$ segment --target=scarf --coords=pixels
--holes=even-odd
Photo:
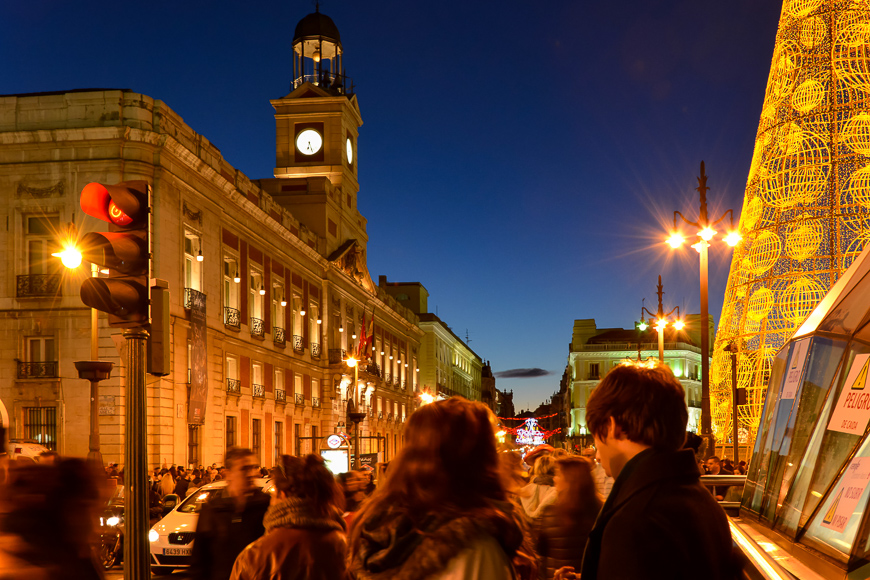
[[[331,510],[330,515],[325,517],[312,509],[309,501],[298,498],[287,498],[271,504],[264,517],[263,524],[267,533],[273,529],[279,527],[311,528],[315,529],[345,531],[345,527],[340,513],[336,510]]]

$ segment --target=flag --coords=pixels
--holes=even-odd
[[[372,350],[374,337],[374,309],[372,315],[370,318],[368,323],[368,327],[365,332],[365,338],[366,336],[364,351],[364,355],[367,359],[371,360],[373,358],[372,354]]]
[[[356,358],[359,360],[363,360],[365,357],[365,353],[366,351],[365,346],[367,338],[367,329],[365,319],[365,315],[364,313],[363,321],[360,333],[360,337],[359,341],[357,345],[357,349]]]

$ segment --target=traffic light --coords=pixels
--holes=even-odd
[[[90,307],[108,313],[109,325],[116,327],[138,327],[150,324],[149,292],[150,280],[150,187],[146,181],[128,181],[113,185],[90,183],[83,188],[80,198],[80,206],[85,213],[108,223],[110,232],[94,232],[85,234],[80,241],[83,259],[108,269],[108,278],[88,278],[83,282],[80,293],[83,302]]]

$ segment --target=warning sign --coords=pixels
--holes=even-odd
[[[870,354],[856,355],[828,425],[828,430],[842,432],[862,436],[870,419],[870,390],[867,379],[868,371],[870,364]]]
[[[795,342],[793,352],[783,386],[782,390],[781,399],[794,399],[803,374],[804,364],[809,347],[809,338]]]
[[[856,511],[856,507],[870,480],[870,458],[856,458],[851,461],[846,471],[834,497],[835,499],[825,513],[821,526],[843,533],[850,519]]]

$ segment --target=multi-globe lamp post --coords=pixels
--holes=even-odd
[[[654,325],[657,330],[659,362],[664,364],[664,331],[669,323],[669,318],[676,311],[676,319],[671,324],[675,330],[682,330],[685,325],[680,316],[679,306],[675,306],[671,311],[665,314],[663,306],[663,288],[661,280],[661,275],[659,275],[657,288],[658,306],[656,313],[651,312],[644,306],[642,305],[640,321],[636,323],[636,327],[642,334],[650,325]],[[644,320],[644,314],[649,315],[649,322]],[[640,360],[640,340],[638,346],[638,357]]]
[[[698,228],[699,241],[691,246],[699,253],[700,260],[701,342],[702,390],[701,435],[707,442],[707,454],[715,454],[715,437],[712,431],[712,418],[710,404],[710,386],[709,382],[710,358],[709,314],[708,299],[708,249],[718,232],[714,228],[730,216],[730,231],[721,239],[730,247],[736,246],[741,240],[740,234],[734,227],[733,210],[727,209],[716,221],[711,221],[708,215],[707,200],[706,196],[708,189],[704,163],[702,160],[697,190],[700,195],[700,208],[698,222],[689,220],[679,211],[674,211],[674,228],[666,243],[674,249],[679,248],[687,240],[678,230],[677,215],[687,225]]]
[[[347,422],[353,424],[354,428],[354,459],[352,468],[356,470],[360,470],[360,441],[359,424],[365,419],[365,412],[361,412],[357,411],[356,404],[358,385],[358,374],[360,361],[351,355],[345,360],[346,364],[354,370],[354,378],[352,386],[348,395],[347,408]]]

